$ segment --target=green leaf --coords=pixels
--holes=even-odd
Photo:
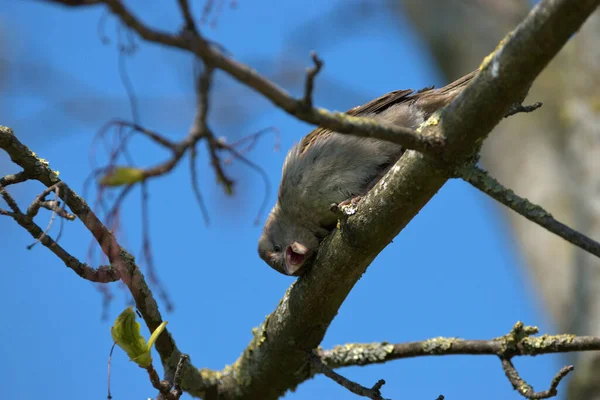
[[[138,364],[141,368],[146,368],[150,366],[152,362],[151,351],[152,346],[160,334],[164,331],[167,321],[162,322],[158,328],[153,332],[148,343],[140,333],[140,325],[136,320],[136,315],[132,307],[127,307],[117,318],[114,324],[111,328],[111,334],[114,342],[126,352],[131,360]]]
[[[104,186],[115,186],[130,185],[145,179],[144,170],[139,168],[129,167],[114,167],[108,171],[105,175],[100,178],[100,184]]]

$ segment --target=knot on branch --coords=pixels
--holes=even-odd
[[[530,336],[539,333],[539,328],[535,326],[525,326],[523,322],[518,321],[513,327],[509,333],[499,338],[493,339],[502,341],[501,351],[498,355],[502,357],[510,357],[516,354],[518,354],[523,341]]]

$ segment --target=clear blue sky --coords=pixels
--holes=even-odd
[[[323,348],[350,342],[401,342],[441,336],[486,339],[504,335],[518,319],[539,327],[544,332],[554,332],[517,254],[506,225],[494,204],[463,182],[450,181],[370,267],[349,296],[325,337]],[[255,245],[263,225],[253,225],[264,191],[260,177],[237,162],[227,169],[238,182],[236,194],[230,199],[222,193],[202,152],[201,185],[212,220],[206,228],[191,191],[187,167],[180,166],[175,172],[150,184],[151,237],[158,273],[177,308],[165,317],[181,351],[191,355],[195,366],[219,369],[234,362],[251,338],[251,332],[275,307],[292,279],[275,273],[259,259]],[[1,124],[13,127],[17,136],[61,173],[61,177],[79,193],[90,168],[88,150],[95,132],[108,118],[131,116],[118,68],[113,18],[106,19],[105,30],[113,43],[103,46],[98,37],[98,21],[104,12],[102,7],[70,9],[32,1],[0,4],[2,64],[10,73],[0,102]],[[7,399],[98,399],[106,397],[106,358],[111,345],[110,323],[129,302],[120,284],[109,285],[114,298],[109,309],[109,321],[101,321],[102,297],[92,283],[81,280],[40,244],[28,251],[32,238],[7,217],[0,219],[3,277],[0,281],[0,296],[4,305],[4,327],[0,332],[3,392]],[[240,1],[236,10],[225,7],[215,28],[204,27],[204,32],[239,59],[268,74],[282,66],[293,65],[298,75],[309,62],[308,50],[317,50],[326,63],[317,84],[316,103],[342,111],[393,89],[421,87],[444,83],[407,22],[376,15],[366,29],[358,25],[332,32],[329,40],[315,40],[329,28],[325,23],[305,24],[333,8],[337,2]],[[368,386],[384,377],[383,395],[396,399],[434,399],[441,393],[448,399],[518,399],[494,357],[453,356],[402,360],[382,365],[340,370],[346,376]],[[184,137],[192,120],[194,103],[188,56],[141,42],[139,50],[126,64],[139,101],[142,124],[176,139]],[[275,191],[286,150],[310,130],[220,73],[216,83],[211,122],[217,134],[231,141],[271,125],[281,131],[281,151],[273,152],[273,136],[265,137],[249,157],[267,171],[272,184],[268,205],[275,201]],[[117,350],[113,365],[112,392],[115,399],[141,399],[155,395],[144,371],[127,361],[126,355]],[[174,2],[129,2],[149,24],[174,31],[182,24]],[[523,376],[538,390],[545,389],[561,364],[556,356],[515,360]],[[357,398],[325,377],[316,377],[285,397],[292,399]],[[123,209],[124,245],[138,257],[141,249],[139,191],[134,192]],[[60,244],[84,260],[91,238],[79,222],[67,223]],[[137,165],[151,165],[166,155],[142,140],[134,142],[134,157]],[[9,189],[24,207],[43,188],[35,183]],[[0,160],[1,174],[17,171],[2,152]],[[249,115],[225,105],[240,102],[252,107]],[[37,222],[45,227],[48,215],[42,213]],[[298,96],[300,86],[289,84],[288,89]]]

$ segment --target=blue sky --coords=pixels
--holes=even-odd
[[[486,339],[505,334],[517,320],[540,327],[542,332],[555,332],[533,290],[504,221],[493,203],[463,182],[450,181],[370,267],[343,305],[324,339],[323,348],[350,342],[402,342],[440,336]],[[205,153],[201,151],[200,182],[212,223],[206,227],[190,187],[186,160],[170,176],[150,182],[151,235],[155,262],[161,279],[176,308],[163,316],[180,349],[191,355],[195,366],[219,369],[234,362],[251,338],[251,332],[274,308],[293,279],[275,273],[260,260],[255,249],[266,213],[253,225],[265,192],[261,177],[235,161],[227,170],[237,181],[235,196],[227,197],[216,183]],[[90,169],[89,152],[95,131],[110,117],[132,118],[119,71],[114,19],[108,16],[103,29],[112,42],[104,46],[98,36],[98,21],[104,13],[102,7],[70,9],[33,2],[0,3],[2,65],[9,74],[0,103],[1,124],[13,127],[18,137],[60,172],[63,179],[80,194]],[[82,280],[40,245],[26,251],[33,239],[7,217],[0,220],[0,250],[4,265],[0,291],[5,307],[1,341],[3,388],[6,398],[104,398],[106,391],[106,358],[111,345],[110,323],[129,302],[119,283],[109,285],[114,298],[109,309],[109,321],[101,321],[102,297],[94,285]],[[291,65],[299,78],[309,61],[308,50],[317,50],[326,65],[316,84],[315,103],[331,109],[344,110],[394,89],[444,85],[433,62],[406,20],[395,20],[380,14],[370,16],[372,23],[332,29],[322,16],[334,9],[338,2],[238,2],[235,10],[225,6],[214,27],[204,25],[203,32],[242,61],[269,75]],[[385,398],[435,399],[441,393],[448,399],[520,399],[505,378],[499,362],[494,357],[454,356],[403,360],[377,366],[344,369],[342,374],[368,387],[383,377]],[[141,123],[176,140],[184,137],[193,118],[194,101],[189,57],[182,53],[139,42],[139,49],[125,64],[138,99]],[[311,129],[308,125],[295,120],[221,73],[217,74],[210,120],[216,134],[231,141],[270,126],[280,129],[281,151],[274,151],[274,137],[266,135],[248,157],[267,171],[272,187],[268,201],[273,204],[285,151]],[[117,350],[113,363],[112,392],[115,399],[146,398],[154,395],[146,374]],[[545,389],[561,364],[557,355],[515,360],[523,376],[538,390]],[[141,1],[128,2],[147,23],[174,32],[182,23],[174,1],[147,6]],[[125,231],[121,241],[135,256],[141,256],[140,193],[136,189],[125,204],[122,214]],[[327,378],[317,377],[285,396],[290,399],[357,398]],[[60,243],[79,259],[85,259],[91,237],[78,221],[66,224]],[[165,153],[143,140],[135,140],[131,149],[137,165],[151,165],[164,159]],[[29,183],[9,190],[24,207],[42,189],[39,184]],[[0,155],[1,174],[16,172],[4,153]],[[293,79],[281,80],[293,94],[301,95],[301,87]],[[38,223],[44,227],[49,214],[39,215]]]

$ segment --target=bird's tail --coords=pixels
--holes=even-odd
[[[416,99],[416,104],[428,114],[430,115],[439,109],[444,107],[454,100],[464,89],[477,74],[480,70],[475,70],[470,73],[460,78],[441,88],[437,89],[431,87],[423,89],[413,95]]]

